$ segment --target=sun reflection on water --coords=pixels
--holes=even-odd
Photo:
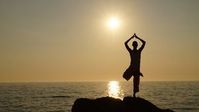
[[[108,86],[108,95],[109,97],[120,98],[121,100],[122,94],[123,94],[121,89],[120,86],[119,82],[117,81],[109,81]]]

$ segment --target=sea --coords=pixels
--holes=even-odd
[[[43,82],[9,83],[0,83],[0,112],[71,112],[72,105],[77,98],[93,98],[91,99],[108,96],[112,97],[122,99],[126,96],[132,96],[132,82],[107,81],[101,81],[97,82]],[[151,102],[157,106],[161,108],[165,109],[169,108],[177,112],[199,112],[199,81],[181,82],[181,81],[151,81],[142,81],[140,85],[140,91],[137,96],[145,99]]]

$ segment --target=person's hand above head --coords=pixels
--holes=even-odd
[[[137,37],[136,36],[135,32],[134,34],[131,38]]]
[[[139,37],[135,34],[134,33],[136,39],[137,38]]]

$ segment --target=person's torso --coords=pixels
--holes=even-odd
[[[140,71],[140,64],[141,56],[141,52],[138,50],[132,50],[130,53],[131,61],[131,65],[130,65],[134,72],[135,71]]]

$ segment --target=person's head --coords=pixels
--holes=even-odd
[[[136,49],[138,45],[139,44],[135,41],[133,41],[132,45],[134,49]]]

